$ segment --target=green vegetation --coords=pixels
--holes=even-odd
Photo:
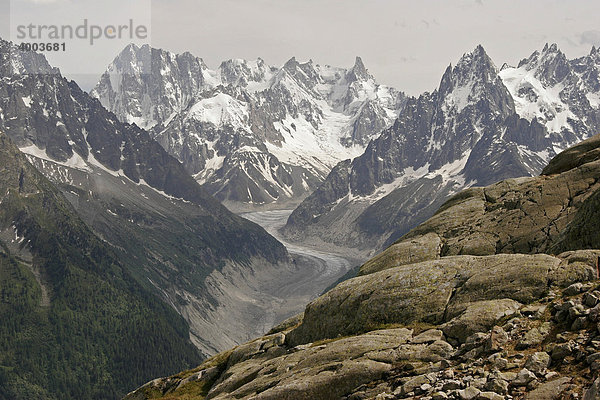
[[[115,399],[154,377],[172,373],[199,363],[202,359],[188,339],[188,326],[180,316],[138,284],[111,248],[95,236],[73,211],[64,197],[24,159],[0,132],[0,230],[6,232],[15,228],[20,236],[25,238],[22,246],[0,240],[0,393],[0,399]],[[44,301],[41,282],[49,298]],[[40,271],[38,279],[32,271]]]

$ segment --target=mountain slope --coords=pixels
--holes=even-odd
[[[592,84],[585,83],[586,96],[573,94],[576,90],[567,88],[564,78],[553,87],[563,87],[564,109],[568,103],[573,110],[580,110],[578,122],[569,118],[571,129],[555,130],[553,125],[560,116],[543,118],[529,111],[515,86],[523,83],[514,77],[519,74],[506,67],[500,73],[480,45],[472,52],[464,55],[454,67],[448,67],[437,90],[408,100],[397,121],[369,145],[364,154],[350,161],[344,161],[335,168],[324,183],[292,213],[284,231],[288,237],[308,241],[323,240],[343,246],[367,249],[385,247],[426,219],[451,195],[466,187],[487,185],[505,178],[536,175],[557,151],[589,136],[596,126],[597,106],[579,107],[575,100],[584,102],[595,93]],[[583,86],[583,76],[593,76],[598,67],[595,49],[588,58],[565,62],[571,72],[571,65],[588,65],[586,72],[572,72],[571,88]],[[555,69],[535,67],[536,74],[550,82]],[[554,45],[544,50],[545,60],[553,52],[559,54]],[[523,64],[519,71],[530,67]]]
[[[562,149],[596,133],[600,127],[598,117],[599,97],[600,87],[598,77],[600,69],[600,53],[594,46],[589,55],[569,61],[554,43],[546,46],[540,51],[536,51],[518,64],[518,68],[506,67],[499,74],[515,100],[517,113],[528,120],[536,119],[546,127],[557,147]]]
[[[391,264],[402,264],[412,260],[425,261],[453,255],[488,255],[502,253],[553,253],[570,250],[599,248],[600,244],[594,241],[594,236],[574,236],[575,232],[585,229],[591,232],[597,218],[591,211],[596,201],[599,187],[598,180],[600,173],[600,136],[597,135],[557,155],[538,177],[510,179],[482,188],[470,188],[452,197],[427,221],[410,231],[379,256],[374,258],[361,268],[362,273],[371,273]],[[433,246],[423,247],[423,243],[437,243]]]
[[[0,397],[15,399],[44,398],[53,399],[114,398],[124,394],[130,388],[156,374],[175,370],[198,362],[200,355],[189,340],[188,326],[180,316],[137,283],[112,248],[96,237],[77,215],[66,199],[33,167],[4,134],[0,131],[0,277],[0,317],[3,322],[0,331]]]
[[[8,43],[2,41],[3,79],[0,83],[0,125],[42,173],[58,186],[87,224],[100,236],[112,245],[142,286],[152,291],[186,318],[190,325],[192,339],[204,354],[212,354],[262,333],[272,324],[300,310],[303,303],[317,293],[292,294],[277,291],[283,284],[277,280],[290,279],[299,269],[299,265],[292,262],[284,246],[257,225],[231,213],[204,191],[177,160],[172,157],[145,131],[133,125],[121,123],[97,101],[57,74],[31,74],[24,68],[13,74]],[[43,57],[30,53],[21,54],[15,51],[13,55],[38,58],[35,64],[52,71]]]
[[[201,59],[186,53],[178,55],[145,46],[139,48],[132,45],[123,50],[111,64],[92,93],[122,121],[133,122],[149,130],[151,134],[171,154],[181,161],[189,172],[212,194],[233,208],[276,203],[296,202],[316,188],[335,164],[342,159],[359,154],[370,140],[391,123],[402,106],[404,96],[396,90],[377,84],[358,57],[351,70],[298,62],[294,57],[279,68],[267,66],[264,61],[229,60],[222,63],[217,70],[210,70]]]
[[[484,188],[470,188],[449,199],[434,216],[362,266],[359,276],[343,282],[309,304],[303,314],[276,327],[269,334],[220,354],[192,370],[152,381],[126,396],[127,400],[204,398],[217,399],[382,399],[536,399],[595,398],[600,388],[598,329],[600,302],[597,265],[600,242],[589,237],[584,249],[566,233],[574,228],[592,231],[597,225],[597,214],[586,220],[579,213],[589,216],[597,199],[600,170],[600,136],[596,136],[556,156],[540,176],[507,180]],[[542,254],[540,250],[556,251],[558,245],[570,250],[557,255]]]

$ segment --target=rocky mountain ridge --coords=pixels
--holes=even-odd
[[[138,47],[131,45],[115,58],[92,92],[106,108],[114,112],[121,121],[133,122],[147,129],[164,148],[183,163],[188,171],[212,194],[229,206],[256,205],[293,203],[312,192],[339,160],[359,155],[370,140],[392,123],[403,104],[404,95],[394,89],[377,84],[358,56],[353,67],[349,69],[318,65],[310,61],[302,63],[292,58],[279,68],[269,66],[261,59],[250,61],[236,59],[224,61],[217,70],[210,70],[201,59],[186,53],[179,55],[146,46]]]
[[[343,246],[367,249],[385,247],[433,214],[448,196],[466,187],[487,185],[506,178],[536,175],[558,151],[588,137],[599,129],[597,121],[599,107],[595,100],[599,87],[595,84],[600,68],[595,47],[586,57],[569,61],[553,44],[522,61],[517,68],[505,67],[500,72],[481,46],[463,56],[455,67],[448,66],[436,91],[408,99],[396,122],[368,145],[364,154],[352,160],[343,161],[334,168],[324,183],[294,210],[283,232],[290,238],[307,241],[323,241]]]

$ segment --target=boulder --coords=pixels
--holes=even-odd
[[[551,358],[549,354],[545,352],[536,352],[530,355],[525,364],[524,367],[530,371],[536,374],[541,376],[549,366],[551,361]]]
[[[338,398],[349,393],[355,388],[365,383],[380,379],[392,369],[391,364],[371,359],[369,355],[378,352],[393,351],[410,339],[412,332],[407,329],[402,328],[376,331],[366,334],[342,339],[316,346],[306,346],[300,351],[289,352],[281,355],[271,356],[267,353],[258,351],[251,356],[249,349],[256,349],[273,339],[275,335],[253,342],[251,346],[240,346],[236,357],[237,362],[232,363],[233,352],[230,356],[226,371],[213,385],[208,395],[211,399],[241,398],[256,395],[255,399],[297,399]],[[271,387],[273,382],[278,382],[277,387]]]
[[[524,368],[517,374],[516,378],[510,383],[514,386],[519,387],[527,386],[528,384],[536,379],[536,375],[532,372],[525,368]]]
[[[457,394],[459,399],[464,400],[472,400],[477,399],[481,391],[474,387],[470,386],[466,388],[461,390],[458,390]]]
[[[575,345],[574,341],[570,341],[566,343],[559,344],[553,347],[551,354],[551,358],[556,361],[558,361],[562,360],[566,357],[572,355]]]
[[[498,394],[494,392],[481,392],[477,398],[477,400],[503,400],[505,399],[504,396]]]
[[[571,378],[567,377],[563,377],[547,382],[541,384],[534,390],[528,393],[525,397],[526,400],[556,400],[563,399],[563,396],[570,386]]]
[[[503,346],[509,339],[508,335],[501,326],[494,326],[491,331],[490,335],[485,344],[485,350],[489,352],[496,352],[502,350]]]
[[[430,382],[430,381],[426,375],[419,375],[412,378],[402,385],[401,392],[402,395],[406,395],[408,393],[412,392],[417,388],[418,388],[422,385],[431,383]]]
[[[461,314],[450,321],[442,325],[442,329],[447,336],[454,338],[462,342],[469,336],[476,332],[482,332],[490,330],[495,323],[502,318],[514,314],[522,305],[516,301],[509,299],[500,299],[498,300],[489,300],[470,303],[464,305],[465,309]]]
[[[597,378],[593,383],[585,392],[583,398],[583,400],[600,400],[600,378]]]
[[[379,328],[383,325],[392,323],[409,324],[413,322],[426,322],[434,324],[442,323],[446,306],[454,290],[461,282],[462,277],[472,269],[472,260],[465,260],[458,258],[438,260],[402,266],[351,279],[342,283],[309,304],[306,308],[302,324],[287,335],[292,345],[313,342],[317,340],[359,333]]]
[[[432,329],[425,331],[414,337],[410,342],[416,344],[427,343],[432,343],[439,340],[443,340],[443,331],[436,329]]]
[[[580,282],[576,282],[567,287],[564,291],[564,295],[569,296],[574,296],[582,292],[583,284]]]
[[[550,332],[551,328],[551,323],[546,322],[537,327],[533,328],[526,333],[521,340],[517,343],[516,348],[518,350],[523,350],[527,348],[540,345],[548,336]]]
[[[485,389],[494,392],[502,394],[504,394],[508,392],[509,384],[507,381],[498,376],[490,378],[486,384]]]
[[[600,187],[600,183],[595,178],[600,175],[600,159],[580,165],[576,168],[564,170],[560,169],[561,173],[529,178],[508,179],[484,188],[472,188],[461,192],[448,200],[432,218],[414,229],[399,240],[397,244],[403,243],[409,248],[404,248],[404,252],[411,253],[410,243],[418,241],[421,236],[433,234],[438,235],[441,239],[441,256],[458,255],[488,255],[502,253],[559,253],[565,250],[600,247],[596,235],[593,242],[586,238],[591,231],[587,221],[597,218],[595,212],[600,194],[585,207],[588,197]],[[567,235],[562,234],[568,227],[572,228]]]
[[[563,173],[581,166],[586,163],[592,162],[600,159],[600,136],[596,135],[569,148],[562,152],[552,159],[542,172],[543,175],[553,175]]]

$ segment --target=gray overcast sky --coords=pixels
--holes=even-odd
[[[556,42],[570,59],[588,53],[592,45],[600,45],[600,0],[533,0],[525,1],[489,0],[411,1],[389,0],[152,0],[151,45],[176,52],[189,51],[202,58],[212,69],[227,58],[265,59],[268,64],[279,66],[292,56],[302,60],[312,59],[316,63],[350,67],[356,55],[361,55],[366,66],[380,83],[387,84],[414,95],[436,88],[446,66],[481,43],[499,67],[504,62],[514,64],[548,42]],[[87,90],[114,56],[112,51],[94,55],[94,69],[89,76],[73,76]],[[64,6],[70,0],[26,0],[44,8],[49,5]],[[68,63],[82,62],[71,57],[56,61],[63,70],[68,71]],[[118,11],[112,8],[104,11],[109,17]],[[78,5],[93,0],[77,0]],[[123,5],[130,0],[119,0]]]

